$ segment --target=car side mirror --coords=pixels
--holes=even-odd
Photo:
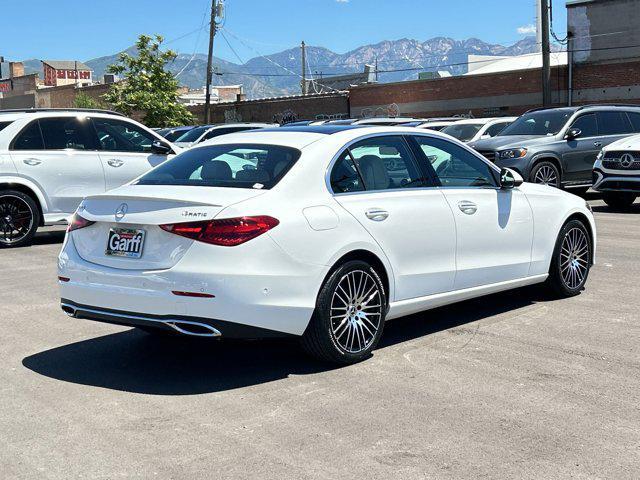
[[[576,139],[576,138],[580,137],[582,133],[580,129],[576,128],[570,128],[567,132],[565,136],[565,139],[570,140]]]
[[[524,181],[523,177],[519,173],[512,169],[508,168],[502,168],[500,174],[500,187],[504,189],[511,189],[520,186]]]
[[[170,146],[163,142],[159,140],[154,140],[152,143],[151,148],[151,152],[154,154],[163,155],[167,155],[173,153],[173,152]]]

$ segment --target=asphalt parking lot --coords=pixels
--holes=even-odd
[[[181,339],[158,339],[132,329],[68,318],[59,310],[55,261],[64,234],[57,228],[39,234],[33,247],[0,252],[3,330],[0,336],[0,478],[253,478],[303,479],[476,478],[593,478],[634,479],[640,477],[640,202],[628,213],[610,213],[599,200],[593,200],[599,231],[598,260],[583,295],[567,300],[552,301],[538,288],[528,288],[479,299],[390,322],[381,345],[370,360],[354,366],[333,369],[308,359],[293,343],[282,341],[222,343]]]

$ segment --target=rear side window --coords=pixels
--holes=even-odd
[[[11,147],[12,150],[44,150],[44,143],[40,129],[39,122],[35,120],[19,133],[14,140]]]
[[[348,151],[346,151],[335,164],[332,170],[330,179],[332,189],[334,193],[343,193],[364,191],[364,187],[362,181],[354,163]]]
[[[66,117],[62,118],[44,118],[39,120],[41,132],[44,142],[44,146],[46,150],[62,150],[66,149],[83,150],[88,150],[95,149],[94,140],[89,133],[89,122],[87,118],[83,120],[73,117]]]
[[[12,123],[13,122],[0,122],[0,131],[1,131]]]
[[[510,124],[509,122],[500,122],[502,123],[497,123],[491,126],[486,130],[484,135],[489,136],[487,137],[492,137],[496,136]]]
[[[605,111],[596,113],[600,135],[617,135],[629,133],[632,133],[631,126],[625,112]]]
[[[223,187],[269,189],[276,185],[286,174],[302,154],[299,150],[282,146],[254,144],[230,144],[201,147],[189,150],[162,164],[139,179],[137,185],[170,185]]]
[[[224,128],[214,129],[210,131],[205,135],[201,141],[207,140],[218,136],[227,134],[256,129],[253,127],[231,127],[229,128]]]
[[[572,125],[571,128],[575,128],[580,129],[581,133],[580,137],[590,137],[598,135],[598,126],[595,114],[588,114],[578,117]]]

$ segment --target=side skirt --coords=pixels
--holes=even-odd
[[[486,285],[421,297],[396,302],[392,302],[388,313],[386,319],[389,320],[450,304],[482,296],[543,282],[547,279],[548,274],[539,275]]]

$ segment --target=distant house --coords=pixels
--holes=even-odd
[[[92,83],[92,69],[80,61],[70,61],[42,60],[44,71],[44,85],[50,87],[73,84],[84,85],[88,85]]]

